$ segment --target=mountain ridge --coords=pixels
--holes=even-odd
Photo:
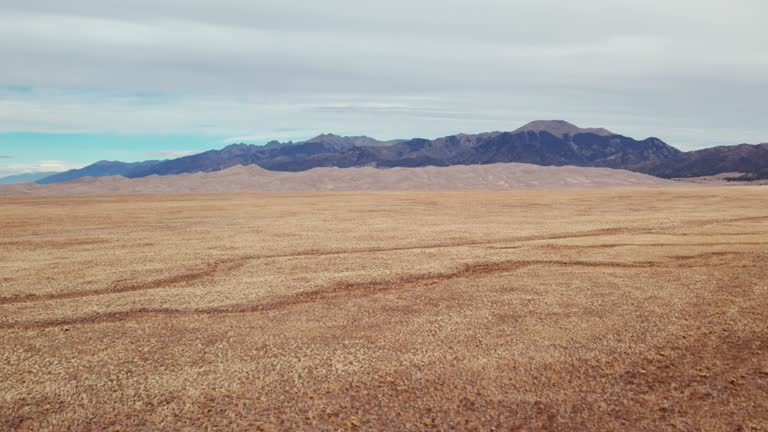
[[[742,180],[746,180],[750,177],[765,178],[763,173],[768,172],[768,143],[761,144],[741,144],[730,146],[720,146],[686,152],[679,157],[656,163],[643,163],[634,167],[636,171],[667,178],[676,177],[692,177],[709,176],[727,172],[738,172],[745,173]],[[684,176],[678,175],[685,172]]]
[[[5,176],[0,178],[0,185],[34,182],[54,175],[59,173],[58,172],[40,172],[24,173]]]
[[[88,166],[59,173],[35,181],[35,183],[42,184],[58,183],[73,180],[84,177],[98,177],[116,175],[125,175],[134,170],[153,165],[161,161],[152,160],[132,163],[116,161],[101,160]]]
[[[320,167],[373,167],[384,168],[465,165],[503,163],[525,163],[546,166],[565,166],[602,167],[629,170],[666,178],[694,177],[729,172],[740,172],[747,176],[761,176],[768,171],[768,154],[758,145],[723,146],[684,153],[655,137],[638,140],[600,128],[583,128],[562,120],[536,120],[511,131],[499,131],[470,134],[461,133],[433,139],[418,138],[381,141],[364,135],[348,137],[327,133],[299,142],[270,142],[265,145],[239,143],[169,160],[126,163],[115,161],[101,161],[87,167],[58,174],[38,181],[38,183],[54,183],[89,176],[120,175],[131,178],[219,171],[238,165],[256,165],[269,170],[298,172]]]
[[[212,172],[240,164],[247,165],[254,164],[273,171],[302,171],[318,167],[353,167],[370,166],[383,168],[464,165],[515,162],[543,165],[602,166],[621,169],[632,163],[677,157],[680,151],[654,138],[639,141],[601,129],[583,129],[563,121],[536,121],[511,132],[491,132],[476,134],[457,134],[433,139],[415,138],[407,140],[379,141],[366,136],[344,137],[332,134],[324,134],[302,142],[266,145],[236,144],[220,149],[166,161],[126,173],[127,177],[136,178],[154,174],[169,175],[193,172]]]

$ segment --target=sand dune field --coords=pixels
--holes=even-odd
[[[544,166],[516,163],[500,163],[484,165],[460,165],[444,167],[393,168],[381,169],[371,167],[349,168],[318,168],[297,172],[270,171],[254,165],[244,166],[240,165],[220,171],[162,176],[154,175],[146,177],[130,179],[120,176],[98,177],[87,177],[68,182],[44,185],[30,183],[4,186],[0,186],[0,195],[83,195],[207,193],[236,192],[304,192],[386,190],[488,190],[647,186],[666,186],[679,184],[673,181],[624,170],[568,166]]]

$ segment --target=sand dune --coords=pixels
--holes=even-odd
[[[49,185],[25,184],[0,187],[0,194],[9,195],[25,194],[48,195],[173,193],[252,192],[391,190],[450,190],[473,189],[501,190],[506,189],[607,187],[618,186],[663,185],[677,184],[671,181],[633,172],[605,168],[565,167],[550,167],[527,164],[509,163],[501,164],[435,167],[378,169],[370,167],[356,168],[318,168],[301,172],[279,172],[266,170],[255,165],[239,166],[217,172],[185,174],[170,176],[152,176],[134,179],[129,179],[119,176],[93,178],[89,177],[69,182]]]

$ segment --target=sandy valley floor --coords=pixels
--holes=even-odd
[[[387,430],[647,430],[768,431],[768,186],[521,191],[303,193],[85,197],[0,197],[0,430],[124,429]]]

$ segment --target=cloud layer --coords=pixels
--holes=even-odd
[[[60,172],[82,167],[83,164],[72,163],[67,161],[53,160],[41,160],[27,163],[22,163],[0,164],[0,177],[24,173],[51,172]]]
[[[0,7],[0,87],[0,131],[191,133],[266,137],[285,129],[371,135],[388,138],[514,128],[536,118],[562,118],[587,126],[600,126],[642,138],[654,134],[684,148],[749,141],[768,141],[766,98],[768,94],[768,31],[762,19],[768,15],[768,4],[762,0],[589,0],[568,3],[552,0],[447,0],[440,2],[394,0],[386,2],[331,0],[320,2],[265,1],[93,0],[5,0]]]

